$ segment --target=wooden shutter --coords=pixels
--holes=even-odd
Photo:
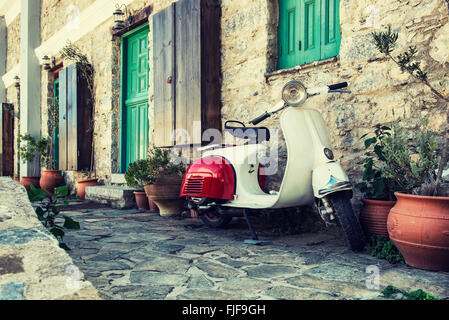
[[[87,88],[86,80],[82,78],[81,73],[79,72],[77,64],[72,64],[60,71],[59,76],[59,170],[75,171],[89,168],[91,151],[92,138],[91,121],[90,123],[92,108],[90,98],[90,94]]]
[[[197,121],[201,129],[201,44],[200,21],[200,0],[181,0],[176,3],[176,105],[176,128],[184,130],[190,134],[191,143],[201,143],[201,137],[193,137],[193,127],[194,121]]]
[[[154,75],[155,125],[154,141],[156,146],[174,146],[173,134],[175,129],[184,130],[190,135],[190,143],[196,144],[201,143],[201,133],[210,128],[221,130],[221,94],[220,81],[221,77],[220,52],[220,24],[221,8],[218,0],[180,0],[168,8],[154,15],[153,20]],[[199,127],[198,134],[193,130],[195,121]],[[171,83],[166,83],[170,77]]]
[[[322,44],[321,53],[321,59],[324,59],[336,56],[339,54],[341,40],[340,25],[339,8],[340,4],[340,0],[322,0],[321,15],[321,40]]]
[[[300,59],[302,48],[300,48],[301,35],[300,6],[298,0],[279,0],[279,44],[278,48],[279,56],[278,65],[279,69],[292,67],[300,64]]]
[[[67,78],[67,69],[65,68],[60,71],[59,76],[59,170],[68,170],[68,137],[67,114],[67,89],[68,85]]]
[[[11,104],[2,103],[2,126],[1,147],[2,147],[0,156],[2,157],[1,161],[2,169],[1,176],[14,176],[14,114],[14,106]]]
[[[173,146],[173,134],[175,126],[175,88],[176,84],[174,79],[175,75],[174,53],[175,47],[174,31],[175,11],[175,3],[169,7],[157,13],[153,17],[153,30],[154,74],[154,81],[153,85],[154,89],[154,143],[156,147]]]
[[[303,64],[315,61],[320,60],[321,46],[320,40],[321,34],[320,29],[321,21],[320,16],[321,6],[320,0],[306,0],[301,2],[301,18],[303,29],[302,35],[303,50],[303,54],[301,54],[300,64]]]

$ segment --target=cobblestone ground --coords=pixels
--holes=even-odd
[[[394,285],[403,290],[413,290],[422,289],[441,298],[449,297],[449,273],[428,272],[401,265],[393,265],[363,253],[354,253],[347,249],[340,235],[336,232],[330,233],[307,234],[284,237],[262,238],[272,243],[264,246],[247,245],[242,242],[250,236],[242,221],[233,222],[227,229],[219,230],[204,227],[199,220],[180,218],[163,218],[154,213],[145,213],[135,210],[120,211],[104,207],[90,207],[73,205],[63,212],[81,223],[81,230],[67,232],[65,243],[72,249],[69,253],[78,267],[99,291],[101,297],[105,299],[187,299],[200,300],[221,299],[225,300],[248,299],[381,299],[380,292],[386,285]],[[369,266],[377,266],[380,273],[380,290],[368,290],[366,284],[370,282]]]

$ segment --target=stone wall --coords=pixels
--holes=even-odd
[[[0,300],[60,300],[99,299],[97,291],[90,282],[84,280],[84,275],[80,272],[78,277],[73,276],[76,270],[72,260],[63,249],[59,248],[59,244],[55,237],[46,230],[38,219],[29,201],[24,187],[8,178],[0,178],[0,193],[2,197],[2,203],[0,207]]]
[[[7,27],[7,53],[6,72],[8,72],[17,65],[19,64],[20,60],[20,13]]]
[[[340,54],[337,60],[318,65],[312,64],[296,70],[266,77],[267,73],[275,70],[277,51],[277,1],[258,0],[250,1],[239,1],[223,0],[222,40],[223,86],[223,120],[235,119],[246,121],[264,112],[266,107],[278,101],[283,84],[292,79],[301,80],[308,88],[344,81],[349,83],[352,94],[317,97],[308,102],[322,111],[330,131],[337,158],[355,181],[363,170],[353,164],[363,152],[363,144],[360,137],[378,123],[390,123],[397,120],[405,127],[416,130],[420,117],[429,116],[431,128],[441,132],[444,121],[444,104],[433,97],[429,90],[404,74],[390,62],[382,59],[370,41],[370,33],[382,29],[389,24],[400,34],[398,48],[407,49],[409,45],[416,45],[432,83],[437,84],[440,79],[448,75],[448,40],[449,36],[448,9],[444,0],[412,1],[378,1],[370,0],[360,1],[342,0],[340,9],[342,37]],[[279,127],[278,116],[263,123],[272,128]],[[373,18],[378,24],[376,29],[371,28],[367,22]],[[281,154],[285,159],[285,153],[281,144]]]
[[[79,0],[75,1],[71,0],[41,0],[41,40],[44,42],[66,25],[72,23],[74,28],[76,28],[77,18],[82,11],[96,1],[94,0]]]
[[[337,158],[348,172],[353,181],[359,178],[362,169],[352,165],[363,153],[363,144],[360,137],[378,123],[389,123],[399,120],[405,128],[416,129],[420,118],[429,116],[431,128],[441,132],[444,124],[444,105],[435,99],[425,87],[409,78],[390,62],[382,58],[370,42],[370,33],[382,29],[389,24],[400,34],[398,48],[406,48],[410,45],[416,45],[433,84],[445,76],[449,76],[447,69],[449,48],[447,40],[449,36],[448,8],[445,0],[376,1],[372,0],[355,1],[340,0],[342,43],[338,58],[277,72],[277,46],[278,2],[274,0],[222,0],[222,82],[223,122],[232,119],[247,121],[260,114],[280,99],[281,88],[288,80],[298,79],[310,87],[345,81],[349,83],[352,94],[315,97],[308,102],[321,110],[330,131]],[[97,176],[109,184],[111,173],[118,172],[119,145],[120,40],[111,38],[110,29],[113,23],[112,19],[99,26],[91,33],[76,42],[94,65],[96,94],[95,119],[95,161]],[[42,41],[50,36],[50,31],[64,24],[65,14],[57,14],[50,27],[45,22],[56,2],[59,12],[64,13],[72,1],[43,0]],[[167,7],[174,0],[159,0],[149,1],[138,0],[128,6],[133,13],[151,4],[153,14]],[[154,109],[152,36],[150,31],[150,78],[149,109],[151,142]],[[43,107],[51,86],[43,75]],[[279,128],[279,117],[274,117],[263,124],[273,129]],[[282,167],[286,159],[285,144],[281,138],[279,151]],[[273,187],[279,186],[282,170],[270,180]],[[78,7],[84,8],[91,2],[83,1]],[[42,125],[45,133],[46,123]]]

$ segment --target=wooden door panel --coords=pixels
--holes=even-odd
[[[174,97],[175,93],[175,66],[174,62],[175,52],[174,26],[175,20],[175,4],[157,13],[153,17],[153,27],[152,31],[153,37],[154,67],[154,82],[153,80],[154,96],[154,143],[156,147],[173,146],[173,132],[175,128],[175,101]]]
[[[68,166],[67,155],[67,102],[67,88],[68,84],[67,79],[67,69],[63,68],[60,72],[59,77],[59,140],[59,170],[67,170]]]
[[[201,126],[201,33],[200,0],[182,0],[176,3],[176,105],[176,128],[187,131],[193,143],[201,143],[201,137],[195,137],[193,136],[193,127],[195,120]],[[192,139],[196,138],[196,142]]]
[[[1,152],[2,160],[2,176],[14,176],[14,114],[14,106],[10,104],[2,104],[2,148]]]

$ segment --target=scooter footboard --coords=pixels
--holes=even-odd
[[[346,190],[352,190],[352,186],[347,175],[339,163],[335,162],[330,162],[313,170],[312,178],[312,182],[315,198],[322,198],[330,194],[341,191]]]

